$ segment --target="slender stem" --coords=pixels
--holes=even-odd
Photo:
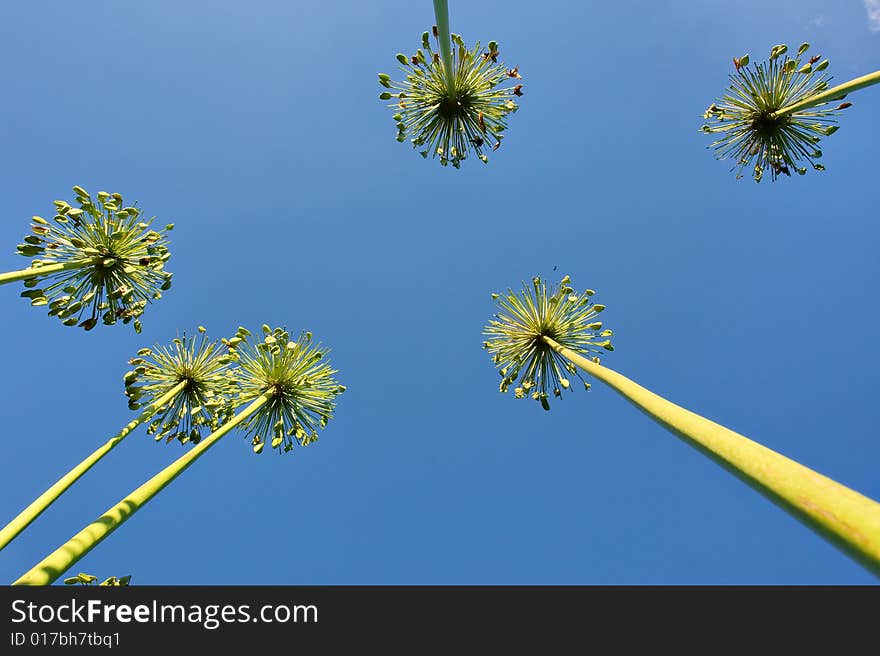
[[[827,101],[839,98],[844,95],[872,85],[880,83],[880,71],[876,71],[867,75],[859,77],[793,104],[783,107],[772,114],[770,118],[779,118],[797,111],[810,108]]]
[[[150,419],[158,410],[186,388],[188,381],[182,381],[154,402],[135,419],[128,424],[119,432],[56,482],[29,505],[0,531],[0,551],[8,544],[43,512],[62,494],[140,424]]]
[[[87,267],[94,264],[94,259],[90,258],[89,259],[77,260],[69,262],[50,264],[37,267],[31,267],[21,270],[3,273],[0,273],[0,285],[33,278],[45,276],[62,271]]]
[[[225,435],[255,412],[271,398],[272,392],[267,392],[259,397],[220,428],[193,448],[132,492],[100,517],[82,530],[14,582],[13,585],[47,585],[52,583],[168,485]]]
[[[589,374],[604,382],[657,422],[712,459],[851,556],[875,574],[880,576],[880,504],[875,501],[741,435],[664,399],[620,374],[589,360],[562,346],[550,338],[544,336],[544,341],[556,351]]]
[[[446,80],[448,93],[452,96],[455,91],[454,74],[448,13],[448,4],[447,0],[433,0],[435,16],[438,32],[438,37]]]

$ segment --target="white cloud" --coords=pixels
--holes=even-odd
[[[868,14],[869,29],[872,31],[880,31],[880,0],[863,0]]]

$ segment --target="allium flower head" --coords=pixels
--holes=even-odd
[[[450,90],[441,54],[432,49],[429,32],[422,34],[422,47],[411,56],[396,54],[404,75],[403,81],[397,82],[384,72],[379,74],[379,83],[390,91],[382,92],[380,99],[393,101],[388,105],[396,112],[393,117],[397,124],[397,140],[402,142],[409,136],[414,148],[424,157],[438,157],[442,165],[452,164],[456,169],[469,153],[474,153],[484,163],[488,161],[487,151],[499,149],[507,123],[507,115],[519,109],[514,97],[523,95],[518,66],[510,69],[498,61],[499,52],[497,42],[491,40],[484,52],[479,42],[469,51],[459,35],[451,34],[453,57],[453,86]],[[512,86],[501,85],[506,81],[512,82]],[[437,31],[435,26],[434,35],[436,43]]]
[[[161,297],[161,292],[170,288],[172,274],[163,270],[170,256],[164,232],[150,229],[151,220],[142,221],[138,207],[125,205],[120,194],[101,191],[94,200],[82,187],[74,186],[77,208],[64,201],[54,201],[56,212],[52,223],[38,216],[33,216],[32,233],[18,247],[18,252],[25,257],[36,257],[31,266],[35,271],[52,265],[45,275],[27,279],[22,296],[29,298],[34,306],[49,305],[49,316],[56,316],[67,326],[79,326],[87,330],[94,328],[100,319],[107,326],[120,320],[126,324],[133,321],[135,330],[140,333],[141,326],[139,318],[148,302]],[[173,224],[168,224],[165,231],[173,229]]]
[[[781,173],[790,176],[793,170],[802,175],[807,171],[804,161],[820,172],[825,167],[816,161],[823,155],[818,147],[821,137],[830,135],[837,130],[835,113],[850,106],[847,102],[831,108],[826,102],[789,112],[783,109],[805,101],[828,89],[831,76],[826,72],[829,62],[818,55],[802,60],[810,46],[805,42],[799,48],[795,57],[791,59],[786,45],[777,45],[771,51],[769,61],[749,68],[749,55],[733,59],[735,71],[730,77],[731,84],[723,98],[710,106],[703,116],[712,122],[701,127],[704,132],[718,135],[717,140],[708,147],[715,149],[718,159],[734,158],[738,180],[746,167],[752,167],[752,177],[759,182],[768,169],[774,181]],[[837,96],[834,102],[844,97]]]
[[[204,328],[199,327],[199,337],[175,338],[171,344],[142,349],[129,362],[134,368],[124,375],[125,392],[129,399],[129,408],[135,410],[154,403],[182,382],[186,386],[157,412],[146,430],[158,441],[164,438],[168,443],[175,439],[183,443],[199,443],[202,431],[213,432],[229,419],[234,411],[232,400],[236,391],[235,378],[230,367],[235,358],[229,354],[226,346],[207,339]]]
[[[538,277],[534,278],[531,285],[524,284],[518,294],[509,289],[505,294],[492,294],[499,310],[483,331],[488,338],[482,345],[491,353],[501,376],[500,391],[504,393],[517,382],[514,392],[516,398],[530,397],[540,402],[545,410],[549,410],[549,394],[561,398],[562,390],[570,389],[569,376],[575,375],[580,378],[586,389],[590,387],[573,364],[553,349],[543,338],[548,337],[565,347],[598,362],[598,352],[614,350],[611,341],[612,331],[604,328],[598,316],[606,306],[593,303],[594,290],[587,289],[580,293],[574,291],[569,276],[565,276],[558,285],[549,285]]]
[[[337,373],[324,358],[328,350],[313,342],[311,332],[304,332],[293,342],[286,330],[262,325],[263,340],[253,344],[248,341],[251,332],[240,327],[235,338],[226,341],[237,354],[240,390],[237,404],[247,403],[268,392],[271,398],[243,424],[256,453],[260,453],[268,440],[274,450],[290,452],[295,440],[302,447],[318,440],[318,429],[326,427],[335,407],[335,397],[346,390],[332,376]]]

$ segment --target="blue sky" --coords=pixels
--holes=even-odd
[[[64,328],[18,296],[19,285],[0,287],[0,406],[4,422],[0,518],[9,518],[130,419],[121,379],[134,352],[204,324],[217,337],[266,323],[309,330],[332,348],[330,358],[348,388],[319,443],[285,456],[253,453],[241,433],[230,435],[73,569],[103,576],[132,574],[134,584],[698,583],[877,583],[861,567],[598,383],[553,405],[551,413],[498,392],[498,375],[479,344],[493,308],[489,294],[537,275],[570,274],[576,287],[596,289],[617,349],[602,362],[677,403],[751,437],[875,499],[880,499],[877,307],[876,131],[869,123],[880,107],[880,87],[853,94],[839,131],[824,142],[826,172],[772,182],[738,181],[706,148],[702,112],[724,90],[733,55],[762,61],[775,43],[811,42],[839,82],[880,68],[880,34],[869,21],[871,2],[605,3],[450,2],[451,26],[468,41],[498,39],[504,62],[521,67],[525,92],[505,142],[486,167],[475,161],[447,170],[398,143],[375,73],[396,73],[395,52],[414,50],[433,20],[432,3],[160,2],[13,3],[6,11],[0,49],[3,102],[0,145],[5,220],[0,223],[0,270],[19,269],[28,261],[14,253],[32,214],[50,214],[54,198],[72,200],[71,185],[120,193],[163,223],[171,221],[173,289],[145,312],[141,336],[123,325],[86,332]],[[181,444],[157,445],[141,431],[128,438],[0,555],[0,580],[11,581],[183,451]]]

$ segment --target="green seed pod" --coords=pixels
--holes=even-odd
[[[771,50],[770,59],[771,61],[786,53],[788,49],[786,44],[779,44],[781,45],[774,46]]]

